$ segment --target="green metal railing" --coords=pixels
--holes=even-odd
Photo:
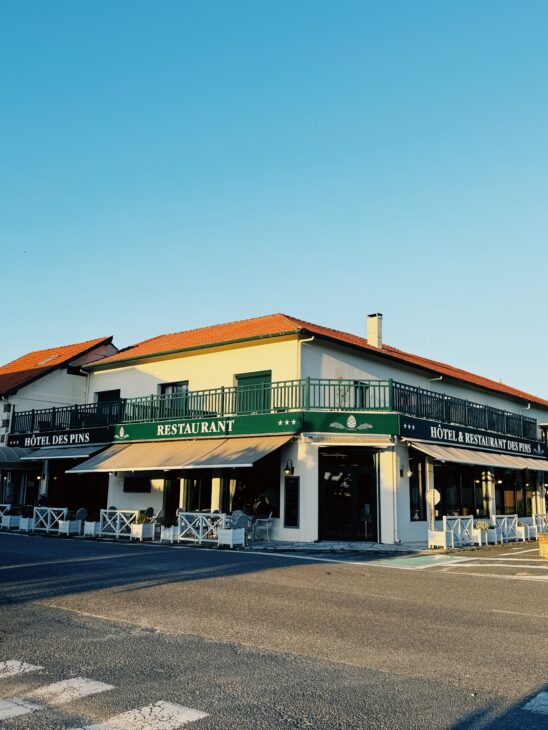
[[[98,403],[30,411],[14,412],[12,433],[19,433],[89,428],[119,424],[236,415],[244,415],[306,410],[347,411],[374,411],[395,412],[457,425],[465,426],[533,439],[538,438],[538,427],[535,419],[391,380],[355,380],[306,378],[302,380],[293,380],[183,392],[166,395],[154,395],[119,400],[108,403]]]

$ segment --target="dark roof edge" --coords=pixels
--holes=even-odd
[[[302,332],[308,333],[308,331],[302,328],[297,328],[293,330],[261,335],[256,335],[245,338],[241,338],[183,348],[180,348],[120,359],[109,363],[101,364],[101,360],[81,366],[86,370],[97,371],[117,368],[118,367],[125,367],[127,363],[142,361],[149,361],[167,355],[189,352],[242,343],[258,340],[272,339],[290,335],[298,334]]]

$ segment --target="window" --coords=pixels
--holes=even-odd
[[[532,515],[532,493],[536,488],[536,472],[495,469],[495,492],[496,514],[517,514],[519,517]]]
[[[99,391],[95,393],[95,402],[100,403],[110,403],[120,399],[120,389],[112,389],[114,390]]]
[[[285,478],[284,507],[284,527],[293,528],[299,528],[299,477],[291,476]]]
[[[164,396],[159,403],[158,414],[158,418],[183,418],[189,416],[188,409],[188,381],[180,381],[178,382],[164,383],[160,385],[160,395]]]
[[[180,382],[164,383],[160,385],[160,394],[165,395],[182,394],[188,392],[188,381],[178,381]]]
[[[133,477],[124,477],[123,493],[151,493],[151,482],[150,478],[141,476]]]
[[[434,487],[440,492],[441,500],[436,509],[436,519],[445,516],[468,516],[483,517],[487,516],[487,505],[488,501],[487,488],[487,471],[481,467],[452,464],[434,463]]]
[[[256,372],[239,374],[236,375],[237,389],[237,409],[238,413],[262,413],[269,412],[271,407],[271,391],[272,375],[271,371]]]
[[[410,500],[410,517],[411,521],[426,521],[426,466],[424,458],[416,456],[410,459],[409,468],[412,473],[409,480]]]

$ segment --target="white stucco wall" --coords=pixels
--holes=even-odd
[[[163,509],[163,501],[164,479],[155,479],[151,480],[151,493],[126,493],[123,491],[124,479],[125,474],[120,472],[118,473],[109,475],[108,498],[105,507],[115,507],[118,509],[129,509],[145,510],[151,506],[155,512]]]
[[[532,406],[530,410],[524,410],[525,404],[505,395],[492,392],[465,383],[451,382],[446,379],[439,381],[429,381],[430,373],[364,352],[363,353],[317,340],[315,342],[302,346],[302,369],[303,377],[357,379],[393,379],[406,384],[417,386],[441,393],[469,400],[529,417],[535,418],[540,422],[548,422],[548,408],[544,409],[539,406]]]
[[[235,385],[235,375],[255,371],[272,370],[272,381],[296,379],[298,371],[298,345],[296,339],[269,341],[251,346],[243,346],[230,349],[226,348],[208,349],[197,353],[183,353],[172,359],[136,364],[105,371],[98,371],[91,374],[88,393],[88,401],[93,402],[95,393],[100,391],[120,389],[122,398],[128,398],[159,393],[160,384],[181,381],[188,381],[190,390],[197,390],[231,386]]]

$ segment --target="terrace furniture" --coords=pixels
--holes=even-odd
[[[172,543],[176,542],[178,538],[178,530],[177,525],[167,526],[161,525],[160,542],[164,541],[168,541]]]
[[[135,522],[130,525],[130,540],[137,539],[141,541],[148,539],[154,540],[155,534],[155,524],[151,522],[145,522],[139,523]]]
[[[58,532],[60,520],[66,520],[68,512],[68,508],[35,507],[33,516],[34,524],[33,530],[49,533],[50,532]]]
[[[443,528],[440,530],[428,530],[428,547],[442,547],[445,551],[449,548],[461,547],[473,545],[477,542],[477,535],[474,534],[474,519],[470,516],[465,517],[457,516],[443,516]]]
[[[257,539],[257,535],[260,534],[266,535],[266,540],[270,543],[270,530],[272,526],[272,513],[271,511],[267,518],[258,518],[254,520],[253,525],[253,540]]]
[[[20,516],[5,514],[1,516],[1,523],[0,525],[2,529],[19,529]]]
[[[139,514],[139,510],[118,510],[114,508],[100,510],[100,532],[101,536],[118,538],[131,536],[131,525],[136,522]]]
[[[20,517],[19,524],[19,532],[31,532],[34,528],[34,517]]]
[[[87,511],[84,507],[77,511],[74,519],[60,520],[59,525],[58,534],[61,535],[63,534],[69,536],[72,534],[81,535],[82,533],[82,524],[85,520],[87,516]]]
[[[218,546],[227,545],[232,549],[235,546],[245,546],[246,536],[246,530],[243,526],[242,528],[218,528],[217,533]]]
[[[492,517],[493,525],[501,543],[518,540],[517,528],[518,518],[517,514],[512,514],[510,515],[495,515]]]
[[[101,528],[101,523],[98,521],[84,521],[83,532],[84,537],[99,537],[101,533],[100,526]]]

